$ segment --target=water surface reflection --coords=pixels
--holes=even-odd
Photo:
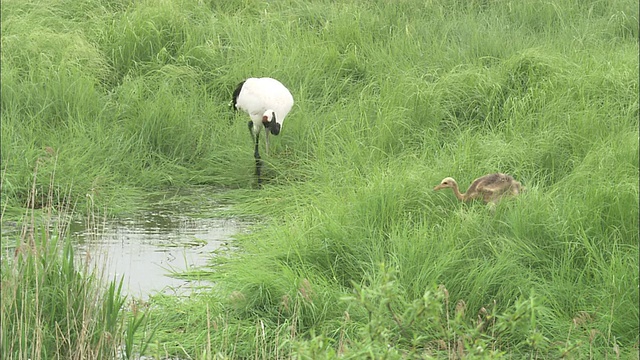
[[[238,219],[221,217],[221,212],[225,205],[215,200],[211,189],[192,189],[188,191],[173,191],[153,196],[140,209],[130,216],[104,220],[99,226],[92,226],[90,230],[81,221],[71,224],[71,235],[78,244],[77,253],[79,257],[89,256],[93,264],[104,264],[106,277],[110,279],[124,277],[124,291],[131,296],[145,298],[157,291],[173,294],[185,294],[197,287],[208,284],[192,279],[182,279],[170,276],[171,272],[182,272],[204,266],[217,250],[228,245],[233,235],[245,230],[248,224]]]

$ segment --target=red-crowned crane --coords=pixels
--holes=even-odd
[[[294,103],[293,97],[288,89],[281,82],[272,78],[265,77],[261,78],[249,78],[239,83],[233,93],[232,104],[234,111],[238,109],[242,110],[249,114],[251,120],[247,123],[255,146],[254,151],[254,157],[256,161],[256,174],[260,184],[260,172],[259,135],[263,128],[265,129],[265,142],[267,156],[269,152],[269,134],[278,135],[282,129],[282,126],[285,118],[291,109]]]

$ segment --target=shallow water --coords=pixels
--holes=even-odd
[[[210,189],[191,189],[187,191],[171,191],[152,196],[131,216],[102,220],[99,226],[87,227],[82,220],[71,224],[70,231],[72,237],[78,244],[76,252],[79,259],[88,258],[92,264],[104,265],[105,277],[109,279],[124,277],[123,291],[130,296],[144,299],[156,292],[179,295],[186,295],[201,286],[210,286],[206,282],[195,279],[181,279],[170,275],[205,266],[218,249],[228,247],[233,235],[246,230],[248,224],[238,219],[220,217],[225,205],[218,202]]]

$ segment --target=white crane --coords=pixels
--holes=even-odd
[[[255,144],[254,156],[256,160],[256,172],[259,177],[259,161],[260,157],[258,148],[259,140],[259,135],[263,128],[265,129],[265,137],[266,153],[269,154],[269,134],[278,135],[282,129],[283,122],[293,105],[294,101],[290,91],[280,82],[272,78],[265,77],[263,78],[249,78],[240,83],[233,92],[232,105],[234,110],[240,109],[248,113],[251,119],[248,123],[252,138]]]

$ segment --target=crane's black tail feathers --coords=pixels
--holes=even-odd
[[[232,97],[232,101],[230,104],[230,105],[234,111],[238,111],[237,110],[236,104],[237,106],[237,100],[240,93],[245,82],[246,81],[243,81],[239,83],[233,93]]]

